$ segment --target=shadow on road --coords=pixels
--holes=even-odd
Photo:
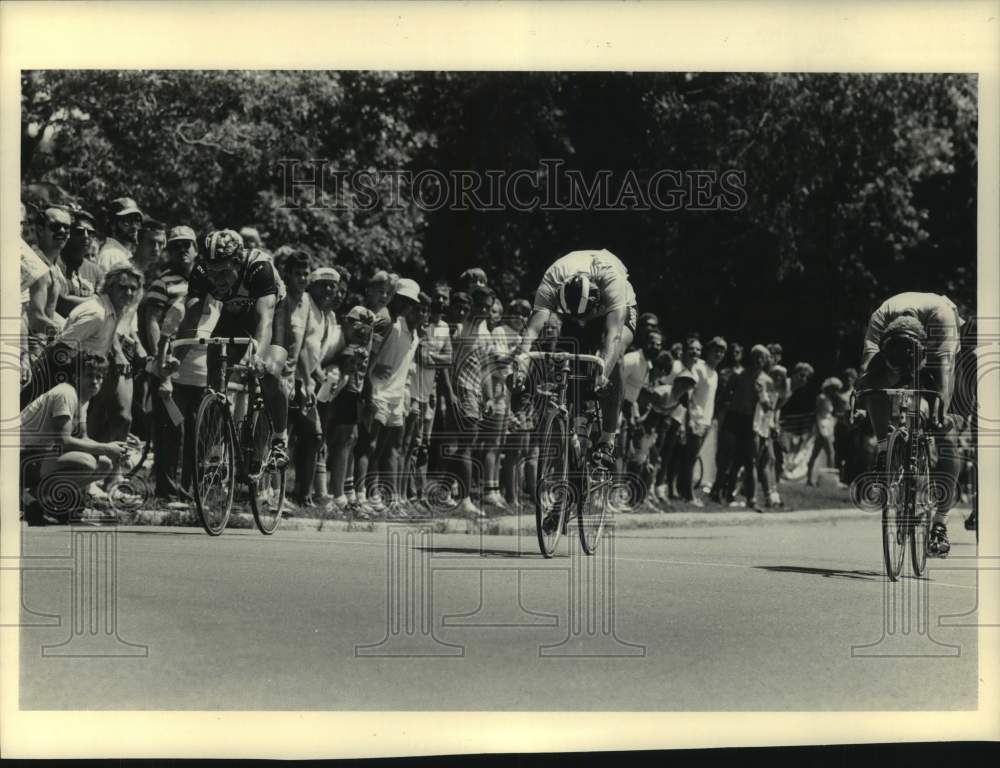
[[[780,573],[798,573],[810,575],[816,575],[828,578],[839,578],[855,580],[880,581],[884,580],[884,574],[880,572],[870,571],[826,569],[802,566],[770,565],[772,566],[754,566],[755,568]]]
[[[463,554],[486,557],[496,557],[515,558],[530,557],[539,553],[527,552],[521,552],[513,550],[491,549],[479,547],[447,547],[432,546],[428,547],[414,547],[414,549],[421,551],[426,551],[432,554]]]

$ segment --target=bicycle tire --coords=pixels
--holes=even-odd
[[[912,494],[912,502],[908,507],[909,514],[912,526],[909,538],[911,562],[914,575],[919,577],[925,574],[928,555],[929,532],[933,515],[933,491],[931,484],[928,452],[926,443],[922,441],[918,446],[917,465],[917,475]]]
[[[592,555],[596,553],[602,534],[605,528],[609,509],[609,495],[614,472],[593,468],[585,451],[576,457],[572,470],[573,475],[579,478],[578,519],[581,546],[585,554]],[[600,431],[600,420],[599,416],[592,426],[590,445],[595,445]]]
[[[894,582],[899,579],[906,551],[906,539],[908,534],[906,508],[908,489],[907,455],[908,439],[905,430],[898,430],[890,437],[886,460],[886,472],[882,516],[882,530],[883,556],[887,577]]]
[[[252,512],[256,524],[261,533],[267,535],[273,534],[280,523],[286,488],[286,466],[278,467],[273,457],[272,448],[273,429],[269,418],[262,407],[255,407],[248,413],[245,430],[245,443],[244,447],[246,459],[245,467]]]
[[[556,549],[564,527],[572,493],[568,481],[567,422],[561,413],[552,413],[544,420],[536,472],[535,495],[536,530],[540,551],[545,558],[551,558]],[[545,521],[549,514],[550,508],[558,514],[558,524],[553,532],[543,530]]]
[[[201,402],[195,419],[194,466],[193,486],[197,512],[204,528],[209,535],[217,536],[222,534],[231,515],[236,481],[235,464],[235,434],[226,399],[216,393],[207,393]]]

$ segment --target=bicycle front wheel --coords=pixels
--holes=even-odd
[[[194,494],[197,510],[203,526],[209,535],[218,536],[224,531],[232,510],[235,481],[235,437],[231,417],[225,399],[215,393],[208,393],[201,401],[195,421],[194,470]]]
[[[573,492],[569,484],[566,422],[562,416],[556,413],[549,416],[543,424],[536,475],[535,491],[536,529],[540,550],[544,557],[552,558],[564,528],[567,511],[571,504]]]
[[[280,522],[286,487],[286,465],[276,460],[273,449],[273,431],[270,420],[265,412],[260,408],[255,408],[248,415],[245,433],[246,447],[246,480],[248,485],[253,516],[258,529],[265,535],[273,534]]]
[[[585,458],[580,469],[581,484],[578,508],[578,519],[581,545],[584,552],[589,555],[595,554],[609,514],[609,496],[612,483],[613,473],[603,469],[593,468]]]
[[[887,455],[882,520],[882,534],[884,562],[887,575],[891,581],[897,581],[900,575],[905,555],[908,531],[906,507],[910,484],[906,466],[908,443],[906,433],[899,431],[890,437]]]
[[[909,538],[911,559],[914,575],[921,576],[925,573],[928,555],[927,545],[934,508],[934,490],[931,483],[928,452],[926,443],[921,442],[918,448],[916,481],[912,501],[908,507],[911,518],[912,530]]]

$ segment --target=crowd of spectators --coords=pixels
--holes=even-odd
[[[288,514],[321,507],[326,514],[356,519],[385,515],[394,519],[446,509],[473,518],[504,511],[532,496],[537,449],[534,414],[512,401],[507,382],[516,348],[532,308],[531,296],[501,296],[480,267],[465,270],[454,285],[439,281],[427,287],[383,269],[355,275],[340,265],[320,265],[306,247],[280,246],[270,252],[257,229],[245,226],[239,233],[247,247],[260,248],[283,281],[284,295],[273,316],[288,354],[281,380],[287,397],[291,466]],[[208,376],[204,354],[189,354],[175,373],[161,378],[151,364],[182,323],[189,278],[200,251],[196,232],[185,223],[166,224],[145,215],[136,201],[124,196],[110,202],[102,220],[76,205],[41,198],[21,205],[22,375],[22,480],[25,517],[33,524],[65,518],[68,513],[115,493],[129,500],[120,479],[128,467],[130,435],[152,442],[154,493],[163,503],[181,507],[191,502],[194,417]],[[785,368],[780,344],[752,345],[747,360],[742,344],[692,333],[672,344],[655,313],[640,315],[633,347],[624,357],[625,402],[616,453],[621,478],[640,478],[637,492],[615,502],[624,509],[645,499],[667,508],[675,498],[700,508],[706,504],[694,474],[708,434],[715,434],[717,470],[707,500],[732,506],[757,507],[757,483],[765,506],[779,505],[784,453],[781,408],[815,373],[807,362]],[[812,483],[815,460],[822,455],[830,467],[841,467],[850,448],[845,416],[856,371],[823,382],[810,431],[815,435],[806,481]],[[560,333],[556,322],[547,325],[538,344],[551,345]]]

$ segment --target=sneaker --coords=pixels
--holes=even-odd
[[[486,517],[482,510],[476,507],[471,498],[467,497],[458,505],[458,512],[462,515],[474,519],[482,519]]]
[[[607,443],[600,443],[591,451],[590,458],[590,462],[593,468],[602,471],[612,471],[615,466],[615,460],[613,444]]]
[[[728,505],[729,508],[734,509],[743,509],[747,508],[746,502],[742,500],[732,500]]]
[[[483,502],[484,506],[490,506],[495,507],[502,511],[507,511],[508,509],[507,503],[498,491],[492,491],[484,497]]]
[[[950,550],[950,545],[945,524],[941,523],[934,523],[931,528],[930,535],[928,542],[928,554],[934,557],[946,557]]]
[[[386,506],[385,511],[387,518],[403,520],[408,519],[410,515],[405,508],[403,503],[398,501],[392,501]]]
[[[775,491],[771,491],[768,496],[766,503],[768,507],[778,507],[782,506],[782,502],[779,494]]]
[[[354,501],[348,504],[346,511],[348,518],[354,520],[363,520],[367,521],[372,519],[371,513],[360,502]]]
[[[667,485],[664,484],[656,486],[654,493],[656,499],[661,502],[665,503],[669,503],[669,498],[668,489]]]
[[[688,505],[700,509],[705,507],[704,502],[698,498],[694,498],[694,499],[687,501]]]

